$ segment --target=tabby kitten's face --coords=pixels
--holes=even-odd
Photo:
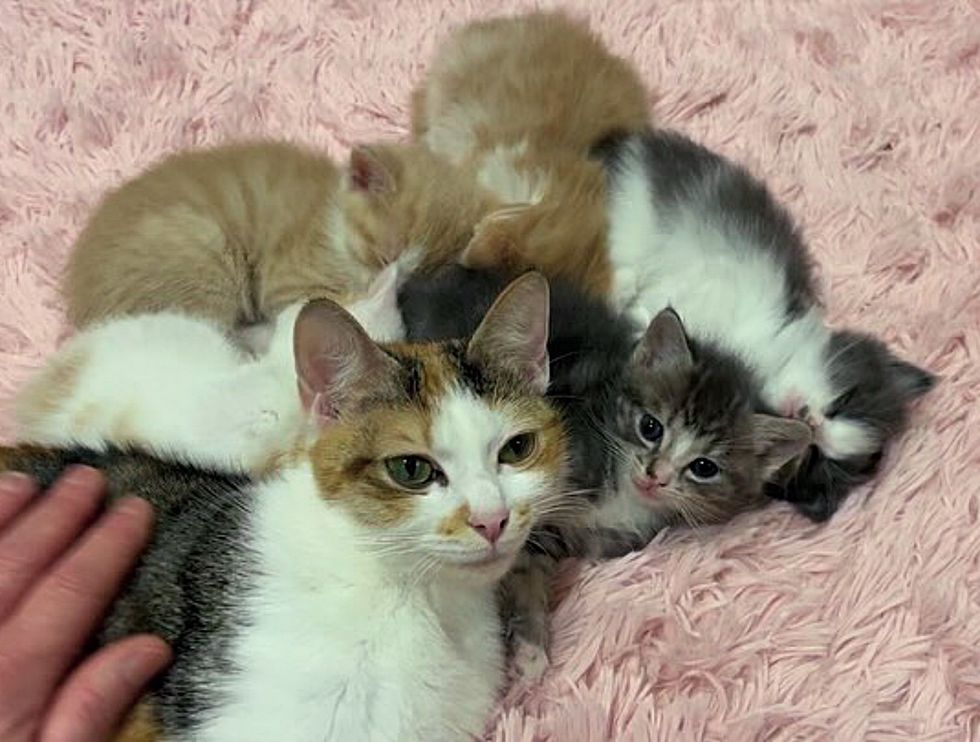
[[[334,305],[319,319],[312,308],[296,324],[297,364],[303,401],[321,420],[323,430],[310,455],[322,497],[338,503],[362,530],[366,546],[416,572],[447,568],[481,580],[501,577],[523,545],[534,522],[562,495],[565,467],[565,440],[559,416],[542,396],[547,384],[548,291],[544,279],[533,273],[514,282],[503,292],[469,342],[375,345]]]
[[[632,494],[659,519],[692,525],[719,522],[764,503],[763,484],[788,461],[802,453],[812,440],[809,428],[801,422],[754,413],[747,372],[736,360],[714,355],[707,348],[696,357],[691,351],[678,316],[666,309],[653,319],[633,358],[617,411],[616,432],[622,443],[616,476],[619,491]]]

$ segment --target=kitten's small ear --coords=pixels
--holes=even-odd
[[[799,420],[763,414],[753,414],[753,439],[761,477],[763,481],[770,481],[774,475],[788,463],[805,452],[813,442],[813,434],[810,426]]]
[[[937,377],[931,373],[912,364],[892,356],[889,363],[889,374],[895,387],[905,400],[911,401],[925,394],[934,388],[937,382]]]
[[[396,178],[381,149],[366,145],[357,145],[350,152],[347,177],[350,189],[374,195],[390,193],[396,189]]]
[[[466,355],[471,361],[492,367],[502,368],[518,375],[529,383],[536,393],[542,394],[546,391],[549,380],[549,358],[547,348],[550,310],[549,287],[547,281],[540,273],[529,272],[515,280],[504,289],[490,308],[469,342]]]
[[[634,356],[635,360],[645,366],[659,366],[668,365],[674,368],[683,368],[693,365],[693,360],[685,331],[680,318],[672,308],[664,308],[652,319],[637,347]]]
[[[293,340],[298,389],[303,406],[313,414],[321,425],[335,420],[346,409],[368,394],[394,382],[398,369],[398,363],[386,354],[374,343],[351,315],[334,302],[325,299],[308,302],[299,312],[294,327]]]

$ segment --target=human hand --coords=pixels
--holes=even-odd
[[[7,742],[101,742],[108,739],[138,699],[146,683],[170,662],[170,649],[162,639],[148,635],[133,636],[104,647],[74,667],[80,651],[101,620],[149,539],[153,512],[146,501],[131,497],[120,501],[88,528],[104,496],[104,478],[95,470],[79,467],[70,470],[42,497],[36,498],[37,488],[31,478],[11,473],[0,475],[0,740]]]

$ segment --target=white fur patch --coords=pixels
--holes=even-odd
[[[482,106],[473,104],[464,105],[459,104],[451,106],[431,123],[423,138],[426,145],[431,151],[444,157],[456,166],[473,154],[476,146],[475,129],[484,119],[484,111]]]
[[[456,507],[466,504],[473,513],[492,513],[506,509],[512,513],[518,506],[532,502],[548,494],[550,475],[509,466],[498,463],[499,450],[512,436],[524,432],[517,421],[490,407],[467,390],[457,389],[448,394],[440,405],[434,418],[431,436],[433,454],[449,480],[441,496]],[[499,551],[515,556],[527,535],[527,530],[519,528],[515,519],[511,517],[511,524],[505,529],[497,547]],[[475,532],[468,542],[475,554],[486,552],[486,543]]]
[[[318,496],[310,467],[306,464],[261,487],[255,516],[254,538],[260,564],[258,582],[243,607],[250,627],[232,642],[231,653],[237,672],[222,677],[219,688],[223,701],[195,738],[215,741],[280,739],[285,729],[292,740],[457,740],[481,732],[502,679],[501,640],[492,584],[470,584],[433,575],[419,581],[418,563],[407,553],[386,559],[368,548],[372,536]]]
[[[544,174],[536,171],[528,172],[519,170],[515,165],[516,160],[525,155],[527,148],[526,141],[516,145],[499,145],[482,157],[478,173],[478,182],[502,202],[508,204],[538,204],[546,193],[548,185],[547,178]]]

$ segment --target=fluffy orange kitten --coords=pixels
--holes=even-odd
[[[106,196],[78,240],[69,262],[65,289],[70,320],[78,327],[115,315],[176,309],[207,318],[230,330],[267,320],[295,301],[313,297],[346,298],[364,291],[378,270],[414,246],[431,259],[455,255],[471,240],[473,225],[496,203],[473,180],[422,146],[391,144],[355,147],[344,170],[323,155],[290,144],[265,142],[232,145],[172,155]]]
[[[604,177],[601,166],[585,157],[589,147],[613,131],[641,131],[649,125],[649,97],[635,70],[624,60],[611,54],[586,26],[557,11],[471,23],[452,34],[439,49],[423,84],[412,97],[412,134],[432,150],[473,173],[479,183],[493,193],[504,206],[481,221],[461,261],[473,267],[506,266],[514,269],[532,266],[554,275],[582,282],[595,294],[605,295],[611,288],[611,275],[604,245],[606,227]]]

